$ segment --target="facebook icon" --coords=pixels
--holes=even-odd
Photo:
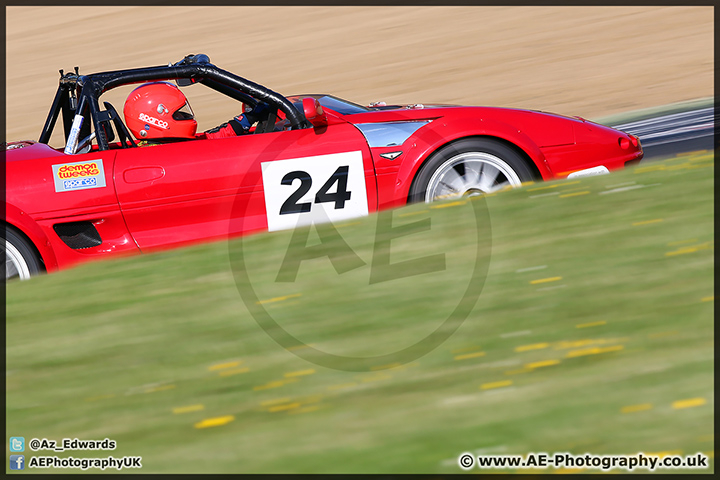
[[[24,470],[24,455],[11,455],[10,458],[10,469],[13,470]]]

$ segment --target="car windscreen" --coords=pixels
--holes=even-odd
[[[336,112],[342,115],[347,115],[366,112],[370,110],[369,108],[329,95],[300,95],[298,96],[289,97],[299,111],[302,111],[302,98],[313,98],[317,99],[320,105]]]

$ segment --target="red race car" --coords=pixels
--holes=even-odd
[[[605,173],[641,160],[643,153],[637,137],[583,119],[517,109],[439,105],[388,106],[382,103],[365,107],[328,95],[300,95],[287,97],[212,65],[207,55],[190,55],[173,65],[113,71],[87,75],[61,72],[59,86],[39,140],[7,143],[5,155],[6,182],[4,232],[6,251],[6,278],[17,277],[24,279],[43,271],[55,271],[83,261],[120,254],[144,252],[261,231],[284,229],[319,221],[338,221],[413,202],[429,202],[447,197],[482,194],[532,181]],[[199,83],[241,103],[245,111],[262,106],[263,115],[246,135],[169,142],[140,148],[143,139],[134,137],[111,103],[98,101],[103,93],[120,85],[174,81],[180,88]],[[158,116],[143,116],[145,124],[163,127],[163,114],[177,119],[192,118],[191,113],[158,108]],[[52,148],[48,144],[59,115],[63,120],[65,148]]]

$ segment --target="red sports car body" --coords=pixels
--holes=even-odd
[[[39,141],[7,143],[5,155],[6,182],[5,211],[6,278],[65,268],[80,262],[119,254],[139,253],[260,231],[284,229],[316,221],[341,220],[417,201],[430,201],[451,196],[481,194],[531,181],[604,173],[642,159],[642,150],[637,137],[578,118],[517,109],[428,105],[363,107],[328,95],[284,96],[213,66],[205,55],[195,55],[173,65],[82,75],[61,72],[60,85]],[[198,82],[250,107],[262,101],[271,107],[270,114],[256,125],[252,134],[222,139],[200,139],[139,148],[111,104],[97,101],[104,92],[120,85],[160,80],[175,81],[182,87]],[[67,146],[62,150],[47,145],[59,115],[63,118]]]

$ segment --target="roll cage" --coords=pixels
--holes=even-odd
[[[62,114],[65,140],[66,144],[70,143],[73,123],[78,114],[84,119],[79,131],[74,134],[76,138],[85,138],[90,135],[92,124],[99,150],[108,150],[114,138],[110,121],[115,125],[122,148],[127,148],[136,146],[129,132],[113,107],[108,102],[104,103],[105,109],[101,111],[98,98],[108,90],[124,85],[164,80],[174,80],[181,86],[199,83],[241,102],[254,106],[260,102],[268,103],[275,111],[279,110],[283,112],[290,125],[290,129],[311,128],[310,124],[301,111],[294,107],[292,103],[283,96],[265,87],[221,69],[210,63],[209,57],[203,54],[191,55],[172,65],[112,71],[86,75],[79,75],[77,66],[74,72],[65,73],[60,69],[60,79],[58,88],[49,113],[39,139],[39,144],[49,142],[58,117]]]

